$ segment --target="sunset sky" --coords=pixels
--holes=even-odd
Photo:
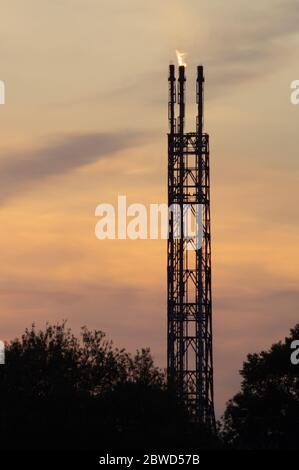
[[[166,363],[166,241],[98,241],[95,236],[95,207],[102,202],[115,203],[119,194],[127,195],[128,203],[138,202],[146,204],[166,202],[168,65],[176,62],[175,48],[187,52],[187,130],[194,129],[196,65],[203,64],[205,69],[205,127],[211,142],[213,289],[213,304],[216,410],[221,415],[225,403],[238,389],[240,381],[238,372],[247,353],[258,351],[283,338],[299,319],[299,251],[298,184],[299,107],[290,103],[290,83],[299,77],[299,9],[297,0],[225,0],[151,0],[2,0],[0,43],[1,58],[0,77],[6,88],[6,104],[0,107],[0,204],[1,230],[0,339],[8,339],[21,334],[33,322],[42,327],[46,322],[66,319],[76,333],[81,325],[104,330],[115,343],[132,351],[150,345],[156,362],[164,368]]]

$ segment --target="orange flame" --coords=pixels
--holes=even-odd
[[[184,52],[180,52],[179,50],[176,50],[176,52],[178,63],[179,66],[183,66],[186,67],[187,65],[185,61],[185,56],[188,55]]]

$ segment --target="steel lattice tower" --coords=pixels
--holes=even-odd
[[[179,398],[186,404],[192,420],[206,425],[214,431],[215,423],[213,396],[212,318],[211,279],[210,195],[209,154],[209,135],[203,132],[203,91],[204,79],[202,66],[197,66],[197,83],[196,98],[198,114],[196,120],[196,132],[184,133],[185,107],[185,66],[178,66],[179,76],[177,82],[175,76],[175,65],[169,65],[169,122],[168,145],[168,206],[178,205],[180,214],[181,234],[179,238],[175,236],[176,222],[174,214],[170,211],[169,224],[168,255],[168,383],[176,392]],[[196,249],[195,239],[183,237],[183,213],[187,203],[194,211],[201,204],[202,213],[202,242],[200,248]],[[178,103],[178,117],[176,117],[175,107]],[[190,250],[189,243],[194,249]]]

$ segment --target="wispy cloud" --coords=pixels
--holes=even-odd
[[[65,174],[84,166],[94,163],[100,160],[111,156],[122,150],[130,148],[145,142],[146,139],[144,134],[136,132],[122,132],[118,133],[102,133],[70,134],[48,139],[46,144],[36,149],[6,153],[1,155],[0,174],[0,203],[26,190],[34,184],[47,178]]]
[[[204,64],[208,81],[207,94],[207,99],[212,99],[247,83],[274,72],[286,62],[291,54],[295,54],[296,50],[287,39],[292,35],[299,33],[299,9],[297,0],[272,0],[269,6],[269,1],[249,2],[241,6],[239,1],[232,0],[222,3],[218,2],[216,15],[209,11],[212,1],[206,0],[201,3],[206,4],[204,10],[207,15],[206,20],[209,33],[205,35],[198,34],[198,29],[191,29],[190,38],[186,32],[186,43],[184,47],[188,52],[188,61],[191,69],[200,62]],[[156,65],[144,73],[135,74],[129,81],[125,81],[123,85],[105,94],[112,100],[116,93],[118,101],[121,98],[133,102],[143,96],[152,103],[164,107],[166,94],[164,85],[166,72],[165,63],[160,63],[160,67]],[[202,18],[202,7],[197,0],[191,0],[185,8],[186,19],[182,17],[182,21],[192,18],[200,25]],[[105,99],[104,95],[99,93],[95,100],[101,100]],[[150,89],[152,93],[144,93],[145,89]]]
[[[275,0],[269,6],[269,2],[249,3],[241,10],[234,4],[225,4],[224,22],[219,13],[215,18],[215,24],[212,19],[211,31],[215,33],[211,35],[210,46],[204,55],[204,62],[210,70],[209,75],[210,92],[209,97],[216,95],[225,88],[231,88],[242,84],[274,71],[286,60],[289,55],[295,51],[291,49],[289,44],[284,43],[286,38],[299,32],[299,12],[297,0],[289,0],[285,1]],[[237,10],[239,14],[236,21]],[[220,41],[220,37],[226,38]]]

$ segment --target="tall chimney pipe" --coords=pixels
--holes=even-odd
[[[185,73],[185,66],[179,66],[178,90],[179,115],[179,121],[178,132],[183,135],[184,130],[185,108],[185,80],[186,82]]]
[[[198,105],[197,121],[196,125],[198,134],[201,135],[203,131],[204,122],[203,119],[203,101],[204,85],[204,81],[203,66],[201,65],[197,67],[197,84],[196,97],[197,107]]]
[[[175,66],[171,64],[169,67],[169,79],[168,77],[169,85],[169,99],[168,108],[169,128],[170,134],[174,134],[175,132],[175,116],[174,107],[176,100],[176,85],[175,70]]]

